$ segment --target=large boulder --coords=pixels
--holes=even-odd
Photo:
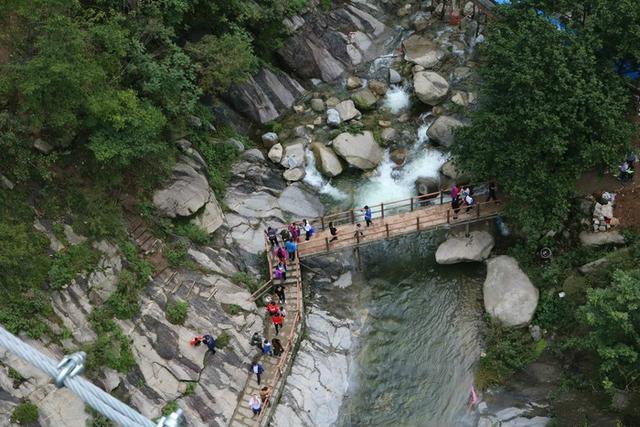
[[[425,68],[433,68],[441,61],[444,56],[444,52],[438,48],[438,45],[430,39],[420,35],[414,34],[403,42],[405,54],[405,60],[421,66]]]
[[[268,153],[268,157],[271,161],[275,163],[279,163],[282,161],[284,150],[282,145],[278,143],[273,146],[270,149]]]
[[[264,133],[261,137],[262,141],[266,148],[270,148],[274,146],[274,145],[278,143],[279,139],[277,134],[273,132],[266,132],[268,133]]]
[[[341,121],[340,113],[334,108],[329,108],[326,112],[326,122],[328,126],[333,127],[337,127],[340,125]]]
[[[335,110],[337,110],[339,114],[340,118],[342,122],[351,120],[352,119],[360,117],[361,115],[360,111],[356,109],[353,100],[346,100],[339,103],[335,106]]]
[[[485,310],[494,318],[500,321],[506,327],[521,327],[526,325],[531,321],[538,303],[539,291],[531,282],[527,276],[520,268],[516,260],[511,257],[503,255],[487,261],[487,275],[483,287]]]
[[[467,236],[458,236],[449,238],[438,247],[435,256],[437,264],[454,264],[462,262],[476,262],[486,260],[489,256],[494,245],[494,240],[492,235],[485,231],[473,231]]]
[[[288,169],[283,172],[283,177],[286,181],[293,182],[299,181],[301,180],[305,177],[306,173],[304,168],[301,167],[297,167],[292,169]]]
[[[317,169],[325,176],[332,177],[339,175],[343,172],[343,165],[339,158],[331,148],[321,143],[311,143],[311,149],[314,155]]]
[[[446,99],[449,89],[449,84],[444,78],[435,72],[425,71],[421,71],[414,74],[414,90],[418,98],[424,103],[432,106],[437,105]]]
[[[419,195],[423,195],[435,193],[439,191],[439,180],[435,178],[427,177],[418,177],[415,182],[416,190]]]
[[[308,191],[306,187],[299,183],[294,183],[285,189],[281,194],[278,200],[278,204],[282,210],[291,214],[292,214],[295,219],[308,218],[315,218],[324,215],[324,208],[321,202],[316,195]]]
[[[287,169],[291,169],[300,167],[304,167],[305,163],[305,154],[304,143],[302,139],[297,139],[292,143],[285,146],[281,161],[281,165]]]
[[[338,135],[333,141],[333,147],[336,153],[351,165],[363,170],[369,170],[375,168],[382,160],[383,153],[370,131],[366,131],[356,135],[345,132]]]
[[[358,109],[365,110],[369,110],[375,108],[377,101],[377,97],[373,94],[369,88],[364,88],[352,93],[351,97],[355,104]]]
[[[595,233],[591,232],[582,232],[579,234],[579,238],[583,246],[590,246],[613,245],[623,245],[625,242],[624,236],[617,231],[610,231],[606,232],[599,232]]]
[[[155,206],[162,215],[172,218],[189,216],[195,213],[203,207],[209,200],[210,192],[208,182],[204,175],[195,170],[193,166],[184,161],[180,161],[174,167],[170,184],[164,188],[155,192],[153,196],[153,202]]]
[[[450,116],[439,116],[429,128],[427,132],[430,141],[445,147],[450,147],[454,142],[454,130],[465,125],[462,122]]]
[[[449,160],[443,164],[440,169],[441,174],[448,178],[449,178],[455,182],[462,183],[467,183],[469,180],[469,176],[459,171],[455,164],[454,160]]]
[[[209,196],[209,199],[201,213],[191,220],[192,223],[198,226],[209,234],[214,232],[224,223],[224,215],[212,191]]]

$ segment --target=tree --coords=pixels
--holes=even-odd
[[[615,387],[628,390],[640,390],[640,270],[626,272],[618,270],[614,273],[611,287],[587,290],[587,303],[578,310],[580,320],[589,328],[589,332],[583,344],[588,348],[596,351],[600,359],[600,369],[603,387],[609,391]]]
[[[587,39],[572,31],[561,31],[530,7],[497,7],[495,20],[489,27],[486,41],[480,52],[482,63],[480,70],[482,80],[479,110],[472,117],[471,126],[459,129],[453,151],[457,164],[481,180],[496,179],[510,198],[508,212],[525,233],[535,236],[560,225],[567,217],[573,185],[582,172],[591,168],[613,165],[625,151],[631,134],[631,129],[624,116],[628,97],[621,81],[612,71],[596,68],[597,59]]]

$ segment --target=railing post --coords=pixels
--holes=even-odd
[[[380,204],[381,208],[381,218],[384,219],[384,204],[382,203]]]
[[[325,230],[324,216],[322,216],[321,219],[321,224],[322,230]]]
[[[440,190],[440,205],[444,204],[443,203],[443,193],[441,189]]]
[[[387,224],[385,224],[386,232],[387,240],[390,236],[389,231],[389,225]]]
[[[360,234],[358,229],[356,232],[356,238],[357,244],[359,247],[360,239]]]
[[[477,218],[481,217],[480,216],[480,203],[478,203],[477,206]]]
[[[355,214],[353,209],[351,209],[351,216],[352,224],[355,223]]]
[[[328,253],[329,251],[329,246],[330,248],[329,241],[328,237],[325,237],[326,249]]]
[[[447,209],[447,224],[450,224],[450,211],[451,210]]]
[[[411,212],[415,211],[414,210],[414,199],[415,198],[411,197]]]
[[[418,217],[416,217],[417,229],[419,232],[420,228],[420,220],[419,215]]]

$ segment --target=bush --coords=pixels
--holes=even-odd
[[[180,236],[186,237],[191,241],[197,244],[203,245],[209,243],[209,236],[207,232],[197,225],[189,222],[183,222],[175,225],[174,229],[174,233]]]
[[[184,266],[187,262],[187,246],[183,242],[179,242],[172,247],[167,247],[164,252],[165,255],[170,266],[175,268],[177,267]]]
[[[108,310],[102,309],[96,309],[90,316],[91,326],[98,336],[95,341],[85,347],[85,352],[87,353],[86,368],[88,375],[95,374],[101,367],[108,367],[122,373],[127,373],[136,363],[130,347],[129,338],[124,334],[120,328],[111,318],[111,314]]]
[[[71,282],[77,275],[83,271],[90,272],[97,264],[99,257],[96,251],[91,248],[89,244],[87,242],[74,246],[70,246],[67,250],[57,253],[54,257],[49,273],[50,284],[53,289],[60,289]]]
[[[234,283],[238,285],[244,285],[249,292],[254,293],[258,288],[258,284],[254,276],[247,272],[236,272],[231,278]]]
[[[185,302],[181,301],[178,301],[173,303],[168,303],[165,314],[168,321],[173,324],[180,325],[184,324],[186,319],[189,305]]]
[[[36,405],[30,402],[23,402],[15,407],[11,416],[11,422],[24,425],[38,422],[38,409]]]
[[[228,345],[230,341],[230,337],[225,330],[216,337],[216,347],[220,349],[224,348]]]
[[[163,407],[161,412],[163,416],[167,416],[176,411],[179,407],[176,401],[170,401]]]

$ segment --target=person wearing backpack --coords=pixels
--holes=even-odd
[[[251,371],[256,374],[256,378],[259,386],[261,381],[261,376],[264,371],[263,365],[256,361],[252,363]]]
[[[254,346],[258,348],[262,351],[263,349],[262,344],[263,340],[261,335],[257,332],[255,332],[252,337],[250,343],[251,346]]]
[[[288,227],[289,232],[293,241],[297,243],[299,242],[300,230],[298,226],[295,222],[292,222]]]
[[[303,221],[303,228],[305,231],[305,240],[308,241],[312,237],[314,233],[314,229],[313,228],[305,218]]]
[[[275,268],[274,276],[281,279],[283,284],[286,282],[286,275],[287,269],[286,264],[282,263],[284,262],[279,262],[277,266]]]
[[[285,247],[287,252],[289,256],[289,261],[294,261],[295,259],[295,255],[297,250],[297,246],[295,242],[291,240],[287,240],[285,244]]]
[[[275,295],[277,295],[279,300],[280,304],[285,304],[286,300],[286,294],[284,286],[281,284],[279,284],[275,289]]]
[[[256,395],[252,395],[249,400],[249,405],[253,413],[253,416],[259,415],[261,411],[262,405],[260,398]]]
[[[279,245],[277,245],[274,255],[280,262],[285,263],[286,263],[287,257],[287,250],[283,247]]]
[[[467,193],[464,200],[466,205],[467,205],[467,209],[466,209],[465,213],[467,213],[472,210],[474,205],[475,205],[475,201],[471,195],[469,194],[471,193]]]
[[[273,353],[272,346],[271,342],[269,340],[265,339],[263,343],[263,355],[268,354],[272,357],[273,357]]]
[[[266,235],[271,245],[272,249],[278,245],[277,234],[275,229],[269,226],[265,231],[265,235]]]

